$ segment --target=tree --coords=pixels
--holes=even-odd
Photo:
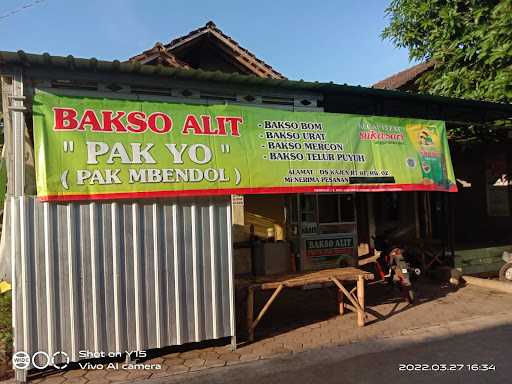
[[[440,95],[508,103],[512,102],[512,0],[393,0],[386,11],[390,20],[389,25],[384,29],[382,36],[392,41],[396,46],[407,48],[411,59],[422,61],[431,60],[435,63],[434,68],[421,76],[418,82],[419,91]]]

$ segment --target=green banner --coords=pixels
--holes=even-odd
[[[274,109],[233,105],[194,105],[152,101],[139,101],[101,98],[61,96],[37,91],[33,106],[38,196],[46,200],[103,199],[232,194],[313,192],[425,190],[429,191],[457,191],[443,122],[436,121],[312,112],[293,112]]]

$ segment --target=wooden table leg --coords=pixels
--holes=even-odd
[[[254,312],[253,314],[254,304],[254,287],[250,287],[248,292],[248,296],[247,319],[249,339],[250,342],[254,341],[254,334],[255,328],[259,322],[268,310],[274,301],[283,289],[284,285],[280,284],[275,290],[272,295],[268,300],[259,313],[255,320],[253,320]]]
[[[346,296],[353,306],[357,313],[357,320],[359,326],[364,326],[364,280],[362,276],[358,278],[356,287],[358,296],[356,299],[353,294],[346,289],[335,277],[331,277],[331,281],[333,281],[338,287],[341,293],[342,293]],[[362,300],[359,295],[361,291],[362,295]],[[363,287],[360,289],[361,285]],[[362,307],[360,304],[362,302]]]
[[[365,301],[364,297],[365,295],[364,288],[365,290],[364,284],[364,280],[363,276],[359,276],[357,282],[357,297],[360,308],[358,308],[357,313],[357,320],[358,326],[363,327],[365,324]]]
[[[283,285],[279,285],[275,290],[262,309],[259,313],[257,317],[252,326],[254,329],[264,315],[268,310],[274,301],[280,293],[284,287]]]
[[[254,329],[253,325],[254,311],[254,288],[249,286],[248,290],[247,303],[247,324],[248,338],[251,343],[254,339]]]
[[[337,290],[337,294],[339,309],[339,313],[341,317],[344,313],[344,307],[345,309],[344,300],[344,295],[342,291],[341,290]]]

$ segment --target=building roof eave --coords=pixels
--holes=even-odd
[[[0,51],[0,74],[3,68],[12,67],[21,67],[29,72],[33,69],[46,70],[56,70],[74,72],[80,71],[93,74],[98,72],[105,73],[115,73],[136,74],[153,77],[219,83],[232,87],[241,86],[268,88],[273,88],[298,92],[311,92],[334,98],[341,97],[351,97],[366,100],[370,100],[374,103],[384,103],[389,101],[420,106],[427,104],[436,105],[436,108],[458,108],[458,114],[462,113],[461,118],[470,121],[474,117],[493,119],[512,119],[512,105],[508,104],[455,98],[425,94],[412,94],[407,92],[337,84],[279,79],[263,78],[252,75],[242,75],[191,69],[162,67],[163,66],[145,65],[138,62],[125,62],[78,58],[71,56],[52,56],[48,54],[32,54],[21,51],[16,52]]]

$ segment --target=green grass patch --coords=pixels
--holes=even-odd
[[[9,291],[0,295],[0,349],[4,350],[6,353],[10,354],[12,350],[12,343],[13,339],[12,332],[12,317],[11,308],[12,310],[11,301],[11,291]]]

